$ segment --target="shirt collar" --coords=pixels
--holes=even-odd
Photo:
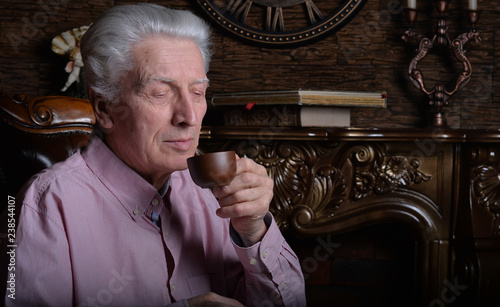
[[[88,166],[91,170],[119,201],[135,220],[139,219],[153,201],[157,204],[162,198],[155,188],[126,164],[97,136],[93,134],[87,146],[82,153],[82,156]],[[159,192],[165,194],[168,189],[169,182],[168,180]]]
[[[170,183],[170,176],[167,181],[165,183],[160,190],[158,190],[159,195],[163,198],[166,194],[168,190]]]

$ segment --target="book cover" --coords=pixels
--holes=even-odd
[[[246,92],[224,93],[218,93],[213,95],[211,101],[212,105],[216,106],[231,105],[246,105],[250,104],[263,105],[310,105],[333,106],[356,107],[376,107],[385,108],[387,105],[387,94],[384,92],[369,92],[347,91],[321,91],[299,90],[291,90],[289,91],[268,91]]]

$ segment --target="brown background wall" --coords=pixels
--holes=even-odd
[[[214,25],[216,52],[209,75],[211,86],[208,97],[215,92],[266,90],[306,89],[388,91],[388,109],[360,109],[353,111],[351,123],[354,127],[407,128],[422,126],[428,110],[425,96],[414,87],[407,77],[408,66],[417,46],[414,41],[406,43],[400,38],[408,25],[402,11],[389,9],[397,4],[398,0],[368,0],[361,12],[342,30],[319,41],[305,46],[285,49],[264,48],[248,44],[231,37]],[[89,24],[102,12],[111,6],[128,2],[117,0],[5,0],[0,3],[0,88],[10,95],[22,93],[32,96],[59,94],[67,76],[64,69],[67,60],[49,50],[51,39],[60,33],[73,28]],[[446,114],[450,127],[469,129],[489,128],[500,129],[499,110],[498,73],[500,65],[500,42],[496,41],[499,31],[500,5],[498,1],[480,0],[478,6],[482,11],[478,26],[484,40],[478,44],[469,42],[466,46],[468,56],[473,68],[472,80],[463,90],[451,98]],[[427,87],[431,88],[438,81],[451,85],[461,67],[449,50],[445,49],[440,52],[433,52],[418,65],[424,75]],[[415,28],[430,37],[435,27],[436,17],[433,1],[417,1],[421,11]],[[449,7],[450,35],[452,39],[468,28],[463,9],[467,1],[452,1]],[[174,8],[182,8],[194,11],[206,18],[193,0],[153,1]]]

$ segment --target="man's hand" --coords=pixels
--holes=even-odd
[[[189,306],[192,307],[200,306],[201,307],[245,307],[236,300],[230,298],[224,297],[212,292],[210,292],[188,299],[187,301]]]
[[[273,180],[268,176],[265,168],[249,158],[237,158],[237,173],[231,184],[227,186],[214,188],[213,193],[219,200],[220,207],[217,211],[217,215],[222,218],[230,218],[234,228],[240,235],[245,245],[249,246],[261,240],[267,230],[266,226],[263,219],[269,209],[269,205],[273,195]]]

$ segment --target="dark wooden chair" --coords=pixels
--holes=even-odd
[[[15,264],[15,260],[8,251],[15,250],[15,233],[9,231],[15,228],[9,225],[16,225],[20,210],[20,205],[15,198],[19,190],[30,177],[44,169],[67,158],[75,152],[78,148],[86,145],[92,132],[95,119],[91,105],[87,100],[63,96],[53,96],[41,97],[32,99],[25,95],[17,95],[12,98],[0,90],[0,142],[2,146],[0,153],[0,191],[1,197],[0,208],[1,212],[0,219],[0,274],[2,282],[9,281],[9,274],[15,274],[15,271],[10,271],[9,264]],[[0,288],[0,297],[2,301],[9,284]]]
[[[16,193],[29,178],[43,169],[65,159],[72,154],[80,147],[86,144],[92,132],[95,119],[89,100],[63,96],[49,96],[30,99],[27,95],[18,95],[11,98],[5,93],[0,91],[0,140],[2,147],[0,154],[0,190],[3,200],[0,204],[2,210],[7,204],[7,196],[15,197]]]

